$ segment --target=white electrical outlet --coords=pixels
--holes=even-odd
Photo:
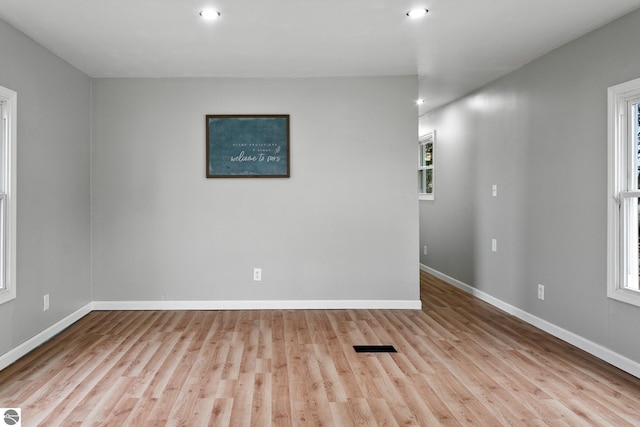
[[[254,268],[253,273],[253,280],[256,281],[261,281],[262,271],[262,269],[260,268]]]
[[[492,188],[492,195],[493,197],[497,197],[497,185],[493,185]]]
[[[491,246],[492,252],[497,252],[497,241],[496,239],[492,239]]]
[[[426,255],[427,255],[427,246],[425,246],[427,245],[423,246],[423,254]]]
[[[543,300],[545,299],[544,292],[544,285],[540,284],[538,284],[538,299]]]
[[[49,294],[45,294],[43,297],[43,311],[47,311],[49,308]]]

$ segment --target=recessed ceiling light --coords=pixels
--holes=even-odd
[[[407,16],[411,18],[417,18],[425,16],[428,12],[428,10],[426,9],[412,9],[406,13]]]
[[[419,105],[421,105],[425,103],[425,100],[423,99],[418,99],[417,101],[416,99],[416,104]]]
[[[220,17],[220,12],[216,10],[212,9],[204,9],[199,12],[200,15],[203,19],[208,20],[214,20]]]

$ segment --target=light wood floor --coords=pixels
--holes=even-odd
[[[22,407],[23,426],[88,425],[139,426],[183,425],[188,426],[410,425],[552,426],[583,425],[640,426],[640,380],[592,357],[428,275],[421,273],[423,311],[377,310],[310,310],[127,312],[93,312],[43,346],[0,373],[0,407]],[[351,346],[363,344],[391,344],[399,351],[395,354],[356,354]]]

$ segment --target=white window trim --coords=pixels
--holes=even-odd
[[[637,79],[608,88],[608,166],[607,217],[607,296],[613,299],[640,306],[640,292],[624,287],[623,266],[624,258],[623,239],[621,239],[622,227],[622,206],[626,197],[638,197],[638,191],[628,191],[626,174],[629,168],[627,144],[632,137],[629,124],[630,112],[629,103],[640,101],[640,79]]]
[[[436,131],[434,130],[419,137],[419,162],[418,169],[419,171],[427,169],[432,169],[432,185],[433,189],[431,193],[423,193],[419,192],[419,200],[435,200],[435,161],[436,157],[435,152],[436,146],[435,142],[436,138]],[[432,162],[432,166],[428,167],[423,167],[420,163],[421,153],[423,149],[422,146],[428,143],[432,143],[432,154],[433,158]]]
[[[7,158],[6,183],[6,194],[4,195],[5,205],[5,223],[6,223],[4,240],[5,246],[5,258],[4,262],[5,270],[5,288],[0,291],[0,304],[7,302],[16,298],[16,228],[17,210],[16,199],[17,147],[16,143],[17,139],[17,93],[9,89],[0,86],[0,100],[4,105],[3,113],[6,117],[6,132],[8,139],[6,146],[5,160]]]

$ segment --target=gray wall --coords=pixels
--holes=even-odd
[[[606,279],[607,87],[640,76],[640,12],[635,12],[548,54],[517,71],[459,100],[420,119],[420,133],[437,128],[436,202],[420,202],[420,245],[428,245],[428,256],[420,255],[422,263],[510,304],[636,361],[640,359],[640,308],[606,298]],[[546,301],[537,300],[537,283],[545,284]],[[491,253],[491,238],[498,239],[498,253]],[[498,198],[491,197],[491,184],[498,184]]]
[[[415,163],[418,120],[413,102],[417,92],[417,77],[294,79],[95,79],[93,85],[92,201],[94,300],[418,300],[418,210]],[[205,114],[266,114],[291,114],[291,179],[205,179]],[[263,282],[252,282],[252,268],[263,268]]]
[[[91,82],[89,78],[0,20],[0,84],[18,92],[17,156],[17,298],[0,306],[0,356],[82,307],[91,301],[90,272],[90,166],[90,112]],[[42,297],[46,292],[50,295],[50,311],[42,311]]]

